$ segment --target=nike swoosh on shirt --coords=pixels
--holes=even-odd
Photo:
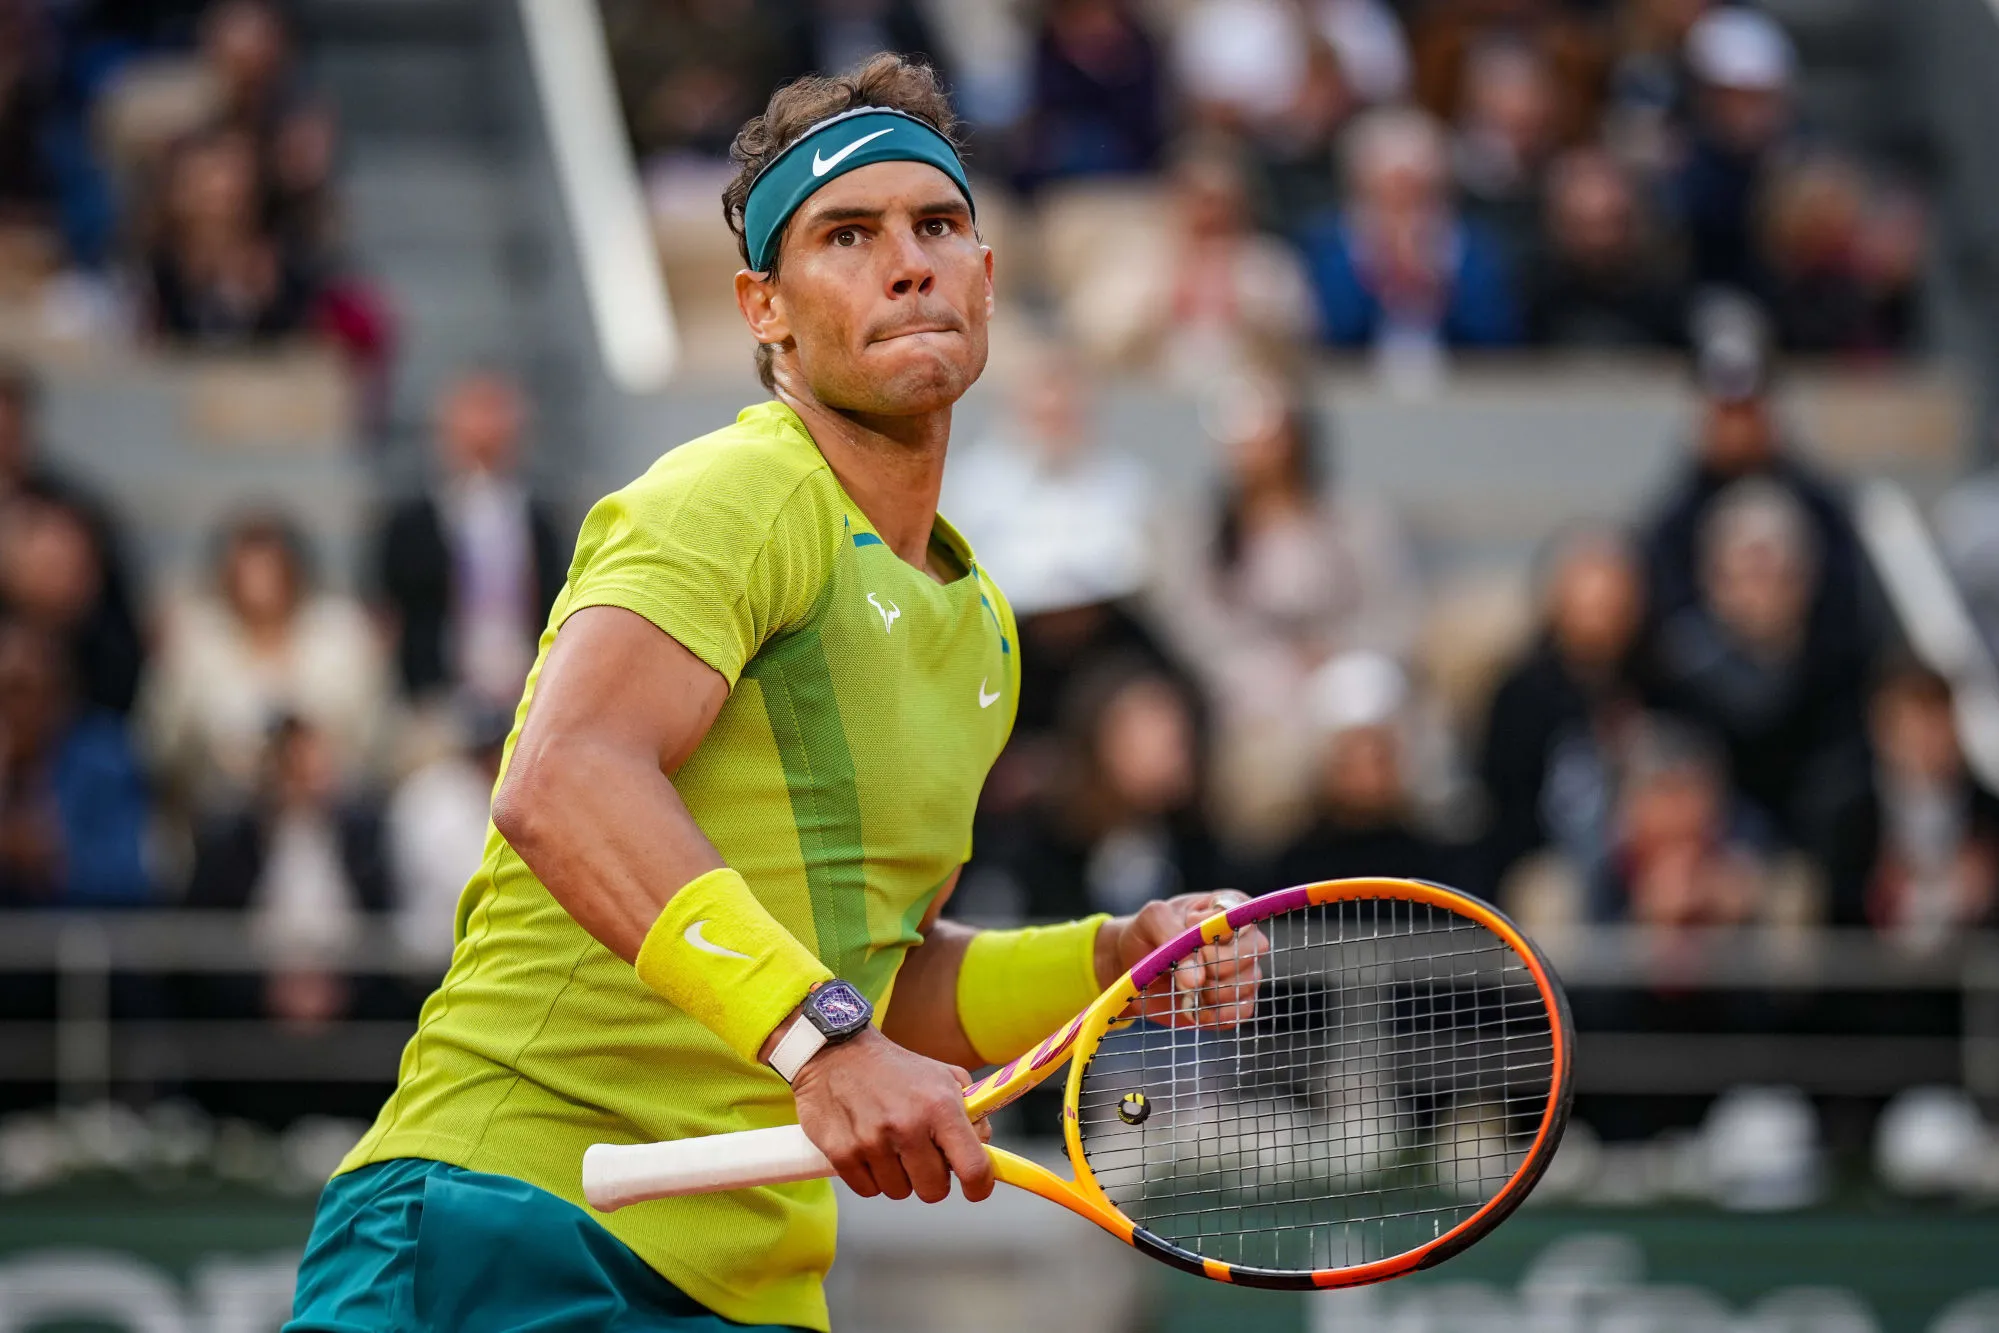
[[[871,133],[854,140],[837,151],[829,158],[822,158],[816,149],[811,168],[814,178],[823,176],[860,147],[873,140],[891,132],[896,127],[892,126]]]
[[[986,709],[1001,698],[1001,692],[996,691],[988,695],[986,691],[987,678],[982,678],[979,689],[979,705],[981,709]]]
[[[718,945],[705,939],[702,934],[703,927],[707,924],[707,920],[695,921],[687,927],[683,937],[688,944],[702,951],[716,956],[747,960],[749,955]]]

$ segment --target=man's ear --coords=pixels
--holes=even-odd
[[[993,317],[996,307],[994,291],[994,254],[991,247],[982,245],[983,258],[985,271],[985,310],[988,321]]]
[[[789,323],[775,278],[746,269],[735,274],[735,290],[739,308],[753,336],[758,343],[768,345],[782,345],[790,340]]]

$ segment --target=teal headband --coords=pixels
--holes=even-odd
[[[820,121],[771,161],[752,182],[744,212],[745,236],[752,270],[768,273],[785,224],[812,194],[838,176],[864,166],[886,161],[914,161],[932,165],[952,179],[972,207],[971,190],[955,148],[943,135],[916,117],[885,108],[861,107]]]

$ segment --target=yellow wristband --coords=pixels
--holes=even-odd
[[[1072,923],[1004,931],[982,931],[971,940],[961,962],[956,991],[959,1021],[974,1050],[988,1063],[1002,1063],[1024,1053],[1097,998],[1100,992],[1094,958],[1096,937],[1107,913]]]
[[[723,866],[699,876],[674,894],[647,933],[635,962],[635,971],[646,985],[703,1024],[752,1064],[766,1038],[815,985],[832,978],[832,972],[766,910],[738,872]]]

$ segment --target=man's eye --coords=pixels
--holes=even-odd
[[[925,234],[932,237],[940,237],[948,235],[952,230],[952,226],[949,220],[940,218],[926,219],[922,225]]]
[[[832,234],[832,243],[838,246],[849,247],[858,243],[859,236],[857,231],[852,228],[843,228]]]

